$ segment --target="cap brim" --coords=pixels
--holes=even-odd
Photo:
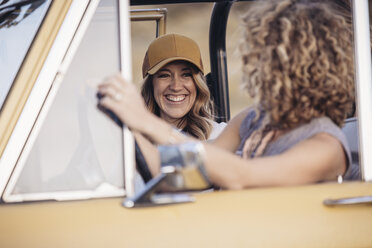
[[[148,74],[152,75],[154,74],[164,66],[169,63],[174,61],[181,60],[187,61],[194,65],[204,74],[204,72],[202,68],[201,68],[197,65],[191,60],[187,58],[183,57],[173,57],[164,60],[160,62],[149,70],[148,69]]]

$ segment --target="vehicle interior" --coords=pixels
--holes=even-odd
[[[231,47],[231,44],[237,44],[239,40],[237,23],[246,9],[252,1],[215,1],[212,7],[211,1],[196,1],[192,4],[188,1],[159,1],[157,6],[151,5],[153,1],[141,1],[131,0],[131,18],[132,22],[142,21],[156,21],[156,30],[145,44],[149,44],[154,35],[158,36],[166,33],[169,29],[176,33],[183,32],[198,40],[200,44],[208,43],[209,53],[205,53],[205,59],[210,68],[210,72],[206,74],[207,81],[216,107],[216,121],[221,122],[226,122],[239,111],[242,107],[250,103],[249,95],[238,92],[237,87],[241,79],[241,75],[237,71],[242,65],[235,61],[240,61],[238,56],[236,56],[237,50],[235,46]],[[141,56],[136,55],[145,53],[137,46],[147,47],[140,42],[143,37],[142,32],[151,33],[147,30],[145,25],[150,26],[148,23],[141,26],[132,23],[132,47],[134,55],[132,61],[134,82],[141,82],[140,78],[137,79],[135,75],[141,75],[137,68],[141,68]],[[343,131],[348,140],[351,149],[352,157],[352,163],[359,165],[358,127],[357,118],[354,111],[345,122]],[[208,27],[200,27],[198,32],[194,30],[192,24],[187,23],[188,26],[178,24],[177,20],[182,18],[182,13],[188,13],[185,15],[195,12],[195,9],[205,9],[211,12],[210,19]],[[346,6],[346,2],[341,0],[337,4],[351,12],[350,6]],[[177,14],[170,13],[168,18],[168,9],[172,10],[175,4],[179,7],[174,9]],[[197,17],[194,13],[195,18],[199,22],[207,22]],[[207,32],[206,28],[210,28]],[[136,38],[140,35],[140,39]]]
[[[237,46],[240,16],[253,1],[141,0],[70,0],[62,1],[50,0],[12,1],[0,0],[0,72],[1,78],[0,89],[0,247],[178,247],[370,247],[372,243],[370,232],[372,225],[372,158],[368,151],[372,121],[372,90],[369,85],[360,82],[371,82],[369,25],[371,0],[352,1],[352,9],[355,45],[357,94],[356,115],[347,119],[343,129],[351,148],[353,163],[358,163],[363,173],[358,181],[321,183],[292,187],[268,187],[234,191],[222,190],[204,190],[204,184],[183,185],[182,192],[158,194],[157,187],[168,176],[164,174],[154,178],[148,175],[144,158],[130,131],[109,118],[106,113],[97,108],[97,85],[108,75],[119,72],[139,87],[142,81],[141,66],[146,47],[155,37],[169,33],[185,34],[197,41],[201,48],[208,83],[216,108],[216,122],[226,122],[252,101],[239,87],[241,68]],[[139,179],[148,183],[144,189],[138,184]]]

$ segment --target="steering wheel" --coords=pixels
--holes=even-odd
[[[136,164],[137,170],[142,177],[143,179],[146,183],[152,179],[153,178],[147,163],[139,146],[137,142],[135,140],[135,154]],[[97,107],[102,111],[111,119],[118,125],[123,128],[124,126],[120,119],[110,110],[105,108],[99,104],[99,102],[98,101]],[[104,96],[99,93],[96,94],[98,95],[96,95],[99,101],[103,97]]]
[[[137,170],[142,177],[145,182],[146,183],[152,179],[153,178],[147,163],[139,146],[135,140],[135,154],[136,164]]]

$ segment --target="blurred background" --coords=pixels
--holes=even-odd
[[[191,3],[186,4],[170,4],[139,6],[131,6],[131,10],[141,9],[167,8],[166,27],[166,33],[178,33],[189,37],[195,40],[199,45],[201,50],[203,62],[206,74],[210,72],[209,49],[208,43],[210,19],[213,7],[213,3]],[[239,25],[241,16],[244,11],[250,4],[246,2],[240,2],[233,5],[229,15],[226,37],[226,48],[228,68],[230,103],[231,118],[246,106],[250,104],[251,100],[246,92],[240,89],[241,73],[241,66],[238,48],[238,44],[240,36]],[[131,23],[132,41],[132,53],[133,79],[139,88],[142,80],[142,63],[147,47],[156,36],[156,21],[137,21]]]

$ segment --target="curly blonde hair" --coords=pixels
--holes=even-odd
[[[243,84],[253,99],[256,107],[263,110],[267,126],[282,130],[291,129],[308,122],[315,117],[327,116],[336,124],[341,126],[347,116],[352,110],[354,99],[354,74],[352,36],[352,32],[344,17],[335,11],[329,4],[309,1],[291,0],[278,1],[270,0],[253,5],[243,18],[244,26],[244,36],[240,45],[243,62]]]
[[[212,126],[211,122],[213,119],[213,103],[211,100],[210,92],[205,79],[204,75],[198,70],[191,65],[189,66],[192,67],[192,75],[197,91],[197,95],[194,103],[192,107],[188,113],[182,118],[177,127],[186,133],[192,136],[201,140],[207,140],[210,135],[212,130]],[[154,98],[154,89],[152,81],[153,77],[152,75],[148,75],[144,78],[141,89],[141,93],[145,101],[147,108],[153,113],[158,116],[160,116],[160,109]]]

